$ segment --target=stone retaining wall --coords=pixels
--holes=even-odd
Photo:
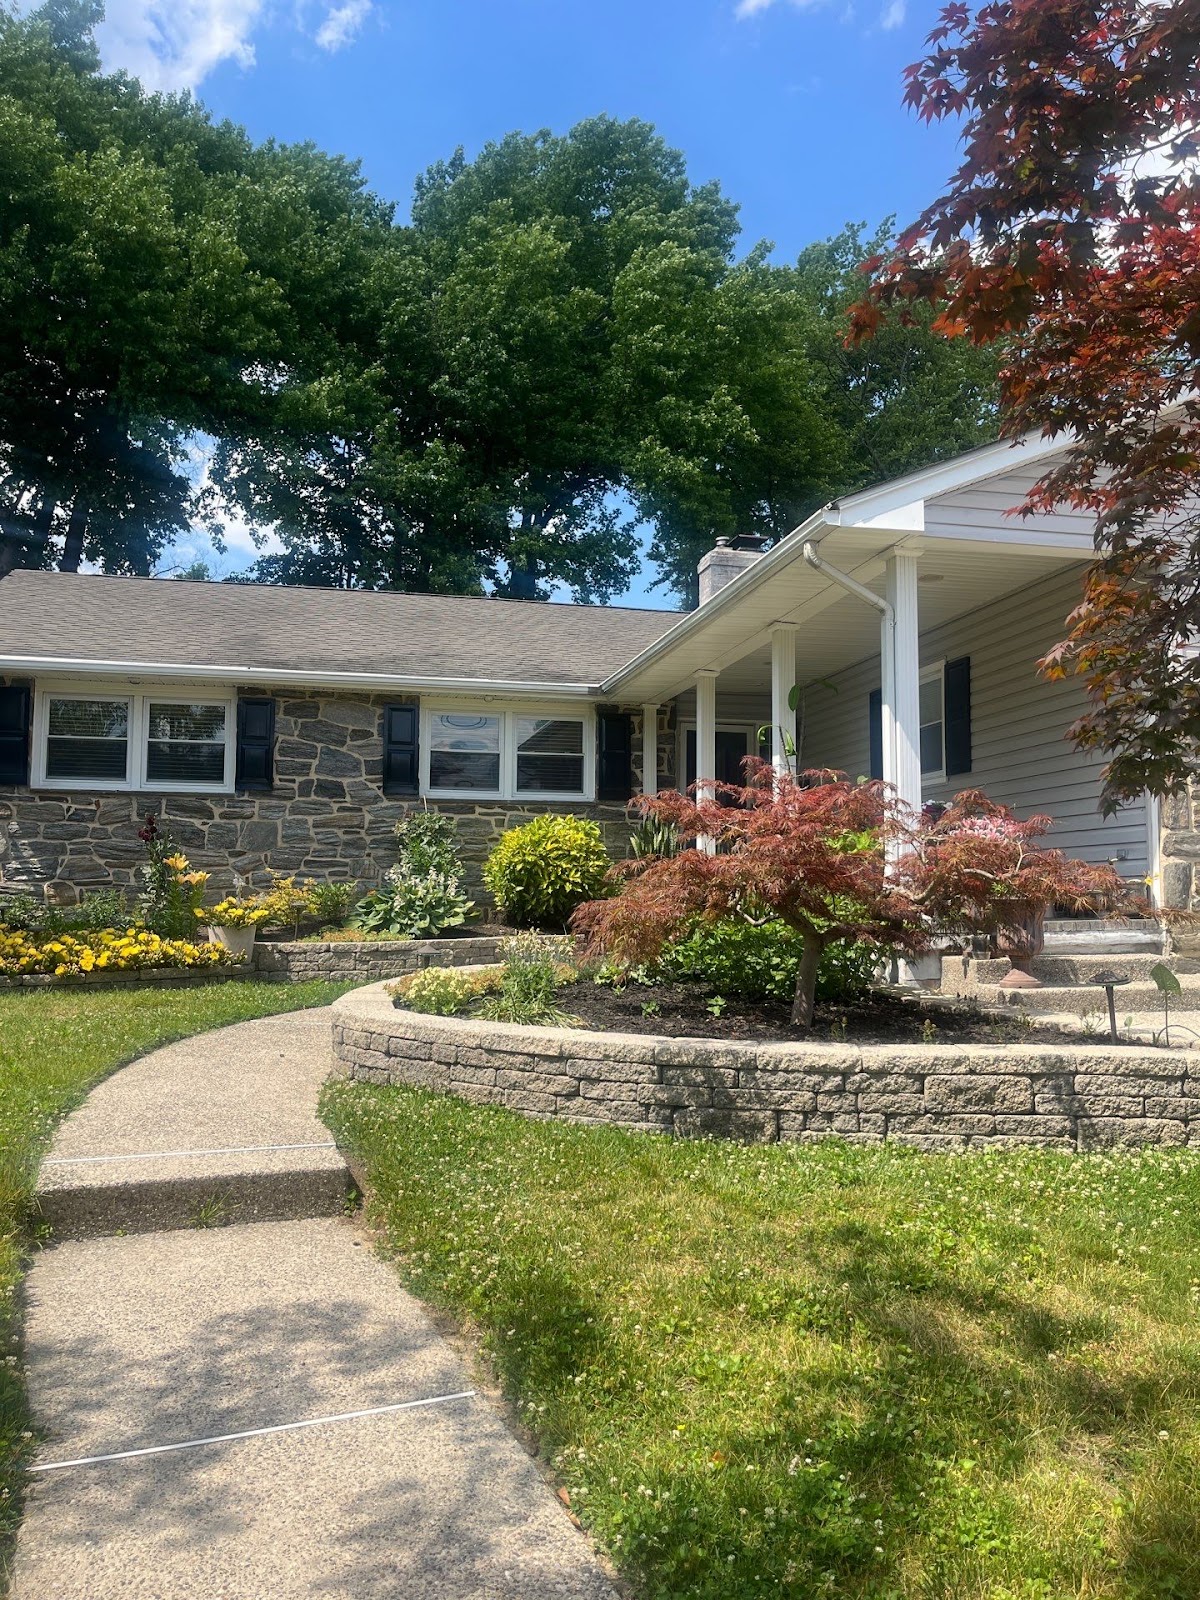
[[[46,974],[27,974],[19,976],[0,976],[0,993],[16,989],[49,988],[90,988],[103,989],[131,987],[178,988],[208,985],[215,982],[245,981],[261,977],[251,966],[230,967],[174,968],[159,967],[116,971],[109,969],[89,973],[58,976]]]
[[[382,985],[344,996],[333,1008],[333,1051],[343,1073],[363,1081],[421,1086],[542,1118],[557,1117],[688,1137],[724,1137],[756,1142],[805,1141],[832,1135],[863,1142],[891,1141],[934,1151],[1017,1143],[1079,1149],[1158,1144],[1200,1146],[1200,1060],[1186,1052],[1098,1046],[845,1046],[818,1042],[761,1046],[541,1028],[428,1016],[396,1008]]]
[[[257,941],[254,950],[255,975],[272,981],[299,982],[317,979],[365,983],[386,978],[395,978],[426,967],[455,967],[497,962],[500,937],[463,937],[432,940],[376,941]]]

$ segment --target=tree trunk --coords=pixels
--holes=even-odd
[[[88,507],[77,497],[73,503],[66,531],[62,558],[60,564],[60,571],[78,573],[83,555],[84,539],[88,518]]]
[[[811,1027],[813,1021],[816,983],[820,959],[823,952],[823,943],[818,934],[806,929],[803,933],[803,944],[801,961],[797,974],[791,1021],[798,1027]]]

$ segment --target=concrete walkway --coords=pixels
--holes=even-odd
[[[82,1234],[96,1235],[121,1216],[123,1235],[80,1237],[41,1253],[28,1280],[27,1352],[33,1405],[42,1443],[16,1559],[12,1600],[526,1600],[612,1600],[613,1591],[586,1542],[441,1335],[341,1211],[348,1181],[340,1159],[328,1144],[312,1103],[330,1064],[328,1015],[319,1011],[243,1024],[157,1051],[105,1082],[60,1132],[43,1176],[43,1204]],[[289,1216],[218,1228],[186,1225],[198,1205],[201,1218]],[[138,1231],[138,1198],[148,1201],[153,1227],[170,1218],[174,1231]],[[305,1193],[316,1215],[295,1215]]]

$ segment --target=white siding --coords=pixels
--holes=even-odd
[[[1047,682],[1036,671],[1036,662],[1062,634],[1065,617],[1078,600],[1082,568],[1071,568],[921,636],[921,666],[966,655],[971,659],[972,703],[972,773],[926,788],[926,799],[947,800],[958,790],[975,786],[1024,815],[1044,811],[1056,819],[1051,841],[1070,853],[1099,862],[1124,854],[1118,868],[1126,878],[1141,878],[1149,872],[1146,810],[1140,802],[1105,820],[1099,811],[1101,757],[1079,752],[1066,738],[1066,730],[1085,707],[1085,694],[1078,681]],[[880,683],[879,662],[874,657],[832,678],[837,693],[817,687],[807,690],[803,766],[839,768],[854,777],[869,772],[869,693]]]

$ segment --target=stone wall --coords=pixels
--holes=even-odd
[[[434,940],[348,941],[256,941],[253,960],[256,977],[283,982],[301,982],[316,979],[365,983],[400,976],[429,967],[453,967],[495,963],[498,959],[499,937],[463,937]]]
[[[198,867],[212,873],[212,890],[226,893],[237,880],[260,885],[273,872],[373,886],[395,859],[393,827],[418,801],[394,800],[381,794],[383,706],[398,703],[395,695],[308,694],[263,688],[276,702],[275,782],[272,793],[216,795],[0,789],[0,893],[33,890],[70,903],[81,891],[101,887],[135,888],[144,850],[136,835],[147,811],[160,816],[174,841]],[[626,853],[628,826],[624,806],[482,801],[436,803],[437,809],[458,817],[469,892],[482,897],[481,864],[502,833],[548,810],[589,816],[600,822],[610,849],[620,857]],[[661,712],[660,784],[673,783],[674,749],[670,709]],[[640,784],[640,710],[634,714],[635,784]]]
[[[1165,798],[1160,802],[1161,832],[1161,885],[1163,906],[1169,909],[1200,910],[1200,787],[1193,781],[1186,792]]]
[[[426,1016],[396,1008],[381,985],[347,995],[332,1008],[334,1053],[342,1071],[365,1082],[417,1085],[543,1118],[556,1117],[690,1137],[726,1137],[756,1142],[802,1141],[835,1135],[855,1141],[889,1141],[939,1151],[1018,1143],[1075,1149],[1200,1143],[1200,1064],[1186,1051],[1087,1046],[845,1046],[818,1042],[759,1046],[539,1028]]]

